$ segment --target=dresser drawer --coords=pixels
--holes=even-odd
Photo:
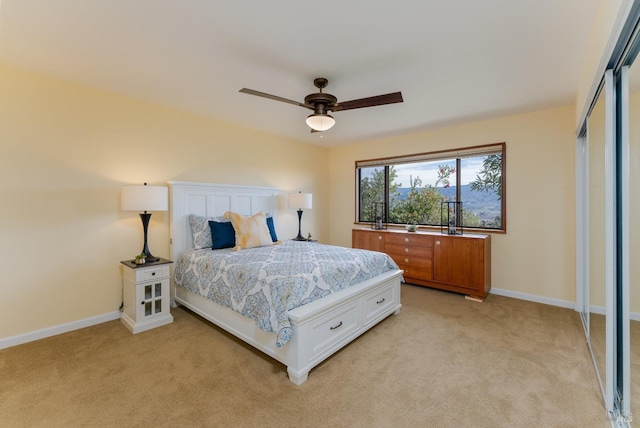
[[[425,247],[391,244],[385,245],[385,252],[393,257],[414,257],[427,258],[431,259],[433,254],[433,249],[430,247]]]
[[[329,317],[322,319],[312,327],[313,347],[313,354],[321,350],[330,348],[333,344],[337,343],[346,336],[357,330],[359,326],[360,303],[356,301],[342,307],[336,314],[333,314]]]
[[[134,282],[142,282],[160,279],[163,278],[168,278],[170,275],[170,264],[161,265],[150,267],[139,268],[131,269],[125,269],[124,273],[124,277]]]
[[[395,262],[399,265],[410,267],[428,269],[432,269],[432,255],[425,256],[398,254],[389,254]]]
[[[427,248],[433,248],[433,237],[431,236],[411,233],[388,233],[385,237],[385,246],[389,245],[416,246]]]
[[[400,269],[404,270],[403,276],[407,282],[411,283],[411,279],[417,279],[425,281],[429,281],[432,280],[432,270],[431,263],[430,260],[427,267],[418,267],[418,266],[401,263],[397,263]]]

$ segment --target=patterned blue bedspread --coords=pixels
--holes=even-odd
[[[281,245],[277,245],[233,251],[229,249],[217,250],[205,249],[187,250],[180,254],[175,271],[176,284],[254,320],[261,330],[277,333],[276,345],[280,347],[290,340],[292,331],[288,315],[290,310],[371,278],[388,271],[398,269],[396,263],[386,254],[370,251],[296,241],[284,241]]]

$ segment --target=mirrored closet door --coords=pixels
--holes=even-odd
[[[577,308],[580,312],[597,375],[602,389],[605,407],[609,413],[615,426],[630,426],[633,414],[640,415],[640,224],[635,220],[640,218],[640,63],[635,64],[640,48],[640,2],[635,2],[621,32],[577,140],[576,151],[576,250]]]
[[[615,267],[615,212],[614,208],[615,190],[615,124],[614,120],[615,104],[615,88],[613,71],[609,70],[605,75],[600,88],[591,108],[581,135],[577,142],[576,159],[576,206],[577,266],[576,275],[582,297],[581,313],[589,347],[607,411],[614,412],[615,382],[613,369],[615,353],[614,297]]]
[[[640,223],[635,220],[640,219],[640,63],[633,62],[630,67],[629,74],[630,103],[629,108],[629,163],[630,225],[629,256],[631,261],[630,266],[629,294],[630,310],[630,403],[631,413],[640,416]]]
[[[584,155],[583,163],[586,174],[583,186],[583,207],[579,208],[579,212],[585,216],[584,220],[586,229],[585,245],[584,276],[590,287],[584,292],[587,304],[585,318],[588,343],[591,351],[603,396],[606,396],[607,375],[606,364],[607,351],[606,346],[606,292],[605,209],[605,145],[606,130],[605,123],[607,98],[612,94],[611,85],[603,85],[587,121],[587,136],[582,154]]]
[[[627,231],[623,251],[627,260],[628,269],[623,272],[625,281],[623,300],[629,301],[627,305],[623,306],[626,311],[621,319],[621,327],[629,330],[622,337],[623,341],[621,350],[625,358],[621,362],[623,369],[619,379],[623,384],[623,396],[628,398],[622,402],[623,414],[640,415],[640,225],[637,220],[640,216],[640,64],[637,60],[640,40],[636,34],[620,73],[623,99],[621,103],[621,127],[623,151],[621,155],[621,167],[624,186],[622,193],[627,202],[623,209],[625,226]]]

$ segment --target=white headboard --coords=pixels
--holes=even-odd
[[[176,262],[181,251],[193,247],[193,240],[190,225],[188,221],[188,214],[195,214],[208,217],[222,216],[226,211],[232,211],[245,215],[251,215],[259,212],[270,213],[276,219],[278,208],[278,198],[279,192],[278,188],[230,185],[175,181],[169,181],[170,199],[170,221],[171,253],[172,259]]]

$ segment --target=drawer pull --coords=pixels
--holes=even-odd
[[[404,259],[405,263],[408,263],[409,261],[410,260],[406,258]]]
[[[405,242],[409,242],[409,238],[405,238]]]
[[[382,300],[376,302],[376,304],[380,304],[384,302],[385,302],[385,298],[380,299]]]
[[[152,272],[151,275],[154,276],[155,276],[156,272]]]
[[[330,327],[330,330],[335,330],[339,328],[343,325],[343,324],[342,320],[338,325]]]
[[[379,235],[378,238],[380,240],[382,240],[382,236]]]
[[[409,248],[405,248],[405,252],[409,253],[407,252],[409,252]]]
[[[436,245],[440,245],[440,241],[436,241],[436,243],[435,241]]]

